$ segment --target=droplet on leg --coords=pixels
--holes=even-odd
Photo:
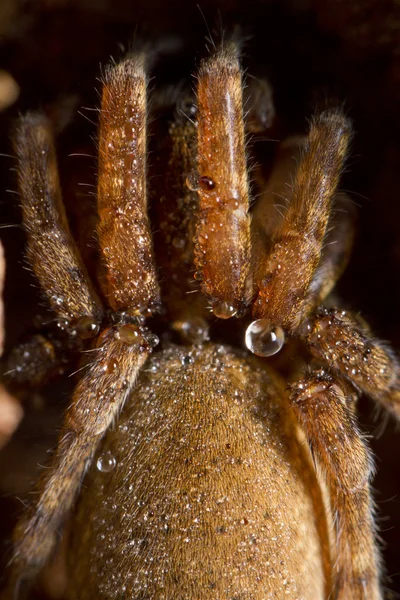
[[[143,339],[141,334],[137,328],[137,327],[131,324],[125,324],[120,327],[118,331],[119,339],[123,342],[129,345],[135,345],[139,343]]]
[[[76,324],[76,329],[78,334],[80,338],[85,339],[89,339],[96,336],[99,333],[100,327],[96,320],[89,316],[83,316],[79,318]]]
[[[283,346],[285,341],[285,337],[283,329],[279,326],[275,326],[266,319],[259,319],[252,322],[247,328],[245,336],[245,342],[248,349],[253,353],[259,356],[271,356],[279,352]]]
[[[197,171],[191,171],[186,178],[186,185],[190,191],[197,191],[200,189],[199,180],[199,176]]]
[[[147,333],[146,336],[146,340],[151,349],[154,349],[159,343],[159,337],[156,335],[151,333]]]
[[[106,473],[111,471],[115,468],[116,464],[116,460],[114,456],[109,452],[104,452],[98,459],[96,465],[98,470]]]
[[[236,315],[237,311],[237,309],[232,305],[226,302],[219,302],[212,307],[213,312],[216,317],[223,319],[227,319],[232,317]]]

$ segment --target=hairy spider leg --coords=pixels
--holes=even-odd
[[[242,312],[252,297],[250,270],[251,262],[249,195],[245,147],[245,137],[243,115],[242,76],[238,58],[238,47],[233,43],[227,43],[213,55],[202,62],[198,74],[197,96],[198,114],[198,148],[197,171],[188,180],[189,186],[199,192],[199,211],[195,242],[195,263],[198,278],[202,280],[201,287],[217,317],[228,318]]]
[[[45,332],[40,332],[29,336],[13,347],[1,363],[1,377],[9,387],[19,393],[23,388],[34,389],[39,388],[45,384],[54,377],[61,375],[66,369],[72,359],[71,345],[75,346],[75,340],[69,344],[66,351],[64,344],[60,340],[47,336]]]
[[[270,311],[274,309],[277,300],[270,294],[269,285],[279,280],[279,272],[284,268],[286,278],[281,281],[283,289],[294,263],[289,261],[297,258],[299,272],[307,283],[302,292],[300,287],[294,288],[295,297],[288,296],[291,303],[300,302],[298,309],[302,319],[292,331],[305,339],[314,355],[346,377],[348,381],[380,402],[399,416],[399,366],[394,353],[372,337],[367,327],[358,319],[344,311],[316,308],[330,292],[346,266],[353,238],[353,217],[349,200],[345,194],[336,193],[333,210],[331,207],[350,134],[348,123],[338,114],[326,114],[313,125],[295,177],[286,211],[281,217],[277,233],[272,235],[272,249],[268,258],[260,291],[265,309],[261,317],[272,320]],[[336,580],[335,599],[344,600],[351,597],[360,600],[381,598],[379,583],[379,556],[374,539],[375,534],[369,480],[372,474],[370,454],[358,431],[353,413],[354,400],[349,384],[332,378],[321,371],[308,375],[306,379],[292,386],[292,405],[309,442],[311,450],[321,467],[329,488],[336,534]],[[299,198],[299,188],[305,203],[311,194],[311,215],[296,213],[296,193]],[[260,216],[271,211],[272,199],[267,197],[255,218],[256,231],[261,231]],[[275,321],[285,326],[284,316],[289,314],[282,303],[281,312],[275,307]],[[323,158],[324,170],[318,174],[314,165],[317,156]],[[313,188],[304,189],[308,168]],[[290,232],[289,226],[294,221],[299,231]],[[304,276],[304,266],[308,269],[309,280]],[[293,243],[297,235],[298,245],[295,252]],[[311,192],[320,194],[322,203]],[[307,256],[306,250],[311,241],[311,247]],[[291,248],[292,256],[286,253]],[[281,235],[286,229],[286,237]],[[302,230],[304,239],[300,240]]]
[[[159,290],[154,263],[150,228],[147,212],[146,174],[147,114],[147,78],[145,70],[145,55],[138,54],[113,67],[107,67],[105,75],[100,116],[98,179],[97,203],[99,218],[97,232],[104,271],[100,278],[100,285],[109,304],[114,311],[122,311],[132,316],[142,314],[146,317],[159,304]]]
[[[335,308],[329,309],[321,307],[307,323],[307,331],[304,336],[314,356],[322,360],[331,368],[339,372],[359,389],[381,404],[398,418],[400,417],[400,367],[398,359],[392,349],[387,345],[374,338],[365,322],[349,312]]]
[[[350,201],[346,194],[336,193],[332,207],[331,196],[335,191],[350,134],[348,121],[338,113],[324,113],[314,123],[309,136],[308,145],[304,150],[289,193],[287,212],[279,218],[272,216],[279,229],[274,235],[269,228],[263,232],[262,219],[271,215],[273,204],[272,195],[285,171],[290,172],[287,163],[287,154],[280,158],[254,214],[255,248],[259,248],[261,241],[266,244],[266,233],[272,236],[272,248],[266,264],[261,261],[261,270],[256,270],[256,276],[261,283],[257,304],[266,308],[260,315],[265,320],[281,324],[283,318],[276,305],[276,296],[269,291],[275,288],[275,281],[281,281],[281,288],[276,287],[276,295],[286,293],[292,302],[301,301],[302,326],[296,331],[309,345],[312,353],[344,376],[361,390],[379,402],[396,415],[400,417],[400,366],[394,351],[374,338],[365,324],[351,313],[337,309],[318,308],[328,295],[341,275],[347,263],[353,239],[354,217]],[[304,240],[300,240],[301,229],[285,238],[280,232],[288,228],[296,215],[296,198],[302,198],[306,204],[307,193],[318,191],[318,178],[320,178],[320,193],[326,197],[319,206],[317,198],[311,199],[311,216],[304,215],[296,217],[295,223],[304,223]],[[295,269],[294,257],[299,261],[298,271],[301,275],[303,265],[311,269],[311,278],[307,283],[307,289],[302,296],[298,288],[294,287],[295,299],[287,286],[289,281],[279,275],[282,270],[289,276],[288,268]],[[334,179],[329,180],[329,168],[318,172],[319,167],[315,167],[316,156],[333,171]],[[310,179],[314,187],[302,189],[307,179],[307,169],[311,170]],[[313,240],[313,245],[308,256],[302,253]],[[285,304],[282,297],[281,314],[285,315]],[[316,247],[314,231],[320,232]],[[296,238],[299,242],[296,251],[292,245]],[[314,251],[318,246],[319,252],[318,257]],[[324,221],[318,223],[318,217]],[[306,263],[309,258],[313,263]]]
[[[294,176],[306,142],[306,136],[294,136],[282,142],[279,146],[277,156],[268,179],[264,178],[261,166],[257,167],[256,174],[259,196],[252,214],[252,240],[253,270],[256,279],[261,280],[264,274],[263,269],[265,265],[260,258],[271,250],[275,241],[275,236],[281,226],[291,202]],[[321,258],[309,288],[308,297],[309,312],[316,308],[329,294],[342,274],[348,262],[354,239],[355,211],[353,203],[345,193],[340,192],[335,195],[321,254]]]
[[[313,279],[319,266],[333,200],[351,136],[351,127],[348,119],[338,112],[324,111],[313,120],[309,134],[295,174],[291,192],[291,201],[279,227],[274,236],[274,242],[269,254],[265,258],[261,257],[262,269],[256,273],[256,282],[258,294],[253,306],[253,314],[256,319],[265,319],[273,326],[278,326],[290,333],[295,333],[309,312],[308,296]]]
[[[373,473],[372,457],[368,447],[359,430],[342,382],[322,370],[318,370],[307,374],[306,378],[291,385],[291,405],[305,434],[313,455],[329,488],[334,523],[336,552],[334,568],[334,599],[339,600],[382,600],[379,582],[380,558],[375,542],[374,512],[370,489],[370,480]]]
[[[253,278],[257,281],[263,279],[265,263],[261,258],[273,248],[275,233],[279,230],[289,205],[292,193],[292,184],[300,158],[306,142],[306,136],[293,136],[280,143],[268,177],[263,174],[264,165],[260,162],[254,170],[254,176],[258,190],[257,199],[252,211],[251,231],[252,237],[252,262]]]
[[[343,273],[348,263],[354,240],[355,225],[356,217],[354,205],[348,195],[342,192],[338,192],[335,197],[322,250],[320,263],[315,273],[308,292],[308,304],[310,313],[324,301],[333,289]]]
[[[27,258],[30,266],[38,279],[51,307],[59,320],[76,325],[81,318],[81,324],[92,322],[92,328],[101,321],[103,311],[101,303],[88,276],[87,272],[69,228],[61,195],[56,156],[50,123],[43,114],[32,113],[20,119],[15,135],[14,144],[18,162],[18,184],[21,202],[23,224],[27,237]]]
[[[56,544],[59,529],[76,498],[84,475],[104,434],[115,419],[134,385],[139,371],[157,341],[142,324],[143,319],[131,318],[101,332],[88,365],[74,392],[71,404],[66,413],[59,442],[51,461],[38,483],[36,499],[16,526],[10,576],[3,597],[18,597],[23,581],[34,577],[48,559]],[[137,98],[145,99],[146,79],[141,59],[133,58],[107,72],[103,102],[106,112],[110,109],[110,97],[115,95],[116,101],[113,105],[112,123],[119,123],[119,132],[105,125],[105,134],[109,141],[104,142],[104,112],[100,132],[100,146],[102,150],[100,169],[111,162],[107,156],[107,147],[115,159],[113,142],[123,131],[131,136],[131,145],[121,148],[112,170],[112,177],[117,181],[99,182],[102,194],[100,220],[105,216],[107,224],[108,213],[105,208],[104,185],[110,194],[114,188],[117,196],[121,191],[120,181],[126,178],[126,171],[130,165],[144,164],[146,149],[144,126],[136,127],[137,121],[131,122],[131,114],[137,110]],[[131,315],[144,308],[154,306],[158,300],[156,278],[149,239],[149,248],[143,248],[143,241],[135,264],[134,255],[127,253],[131,267],[140,280],[148,284],[139,289],[132,285],[132,272],[128,272],[118,274],[122,289],[114,289],[115,277],[108,278],[108,297],[113,307],[124,309]],[[145,210],[144,187],[138,185],[131,199],[136,206],[131,217],[135,223],[147,223],[147,218],[141,214]],[[122,239],[116,239],[116,232],[112,230],[111,235],[120,250],[127,239],[126,221],[121,218],[122,227],[118,228]],[[111,257],[109,273],[115,273],[118,260]],[[118,212],[118,203],[109,195],[113,212]],[[38,153],[48,152],[48,144],[43,147],[37,146]],[[56,278],[58,261],[51,265]],[[125,208],[123,196],[118,198]],[[129,289],[132,294],[132,302],[128,297]],[[37,165],[43,164],[35,157]]]
[[[27,238],[27,258],[57,319],[57,327],[51,332],[45,327],[38,333],[28,337],[14,347],[1,363],[2,375],[9,385],[18,390],[21,386],[40,387],[53,377],[62,373],[76,355],[82,339],[94,337],[98,333],[103,314],[103,307],[88,274],[70,230],[63,205],[58,173],[56,156],[50,122],[43,114],[31,113],[20,119],[15,135],[14,144],[18,162],[18,183],[20,194],[23,224]],[[76,336],[70,338],[66,350],[56,331],[75,330]]]

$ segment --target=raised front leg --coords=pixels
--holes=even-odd
[[[312,292],[311,286],[321,261],[321,255],[326,238],[328,224],[336,191],[351,135],[351,125],[344,115],[336,111],[325,111],[314,119],[300,159],[289,195],[290,203],[284,216],[273,236],[273,242],[269,253],[261,257],[256,274],[257,297],[253,307],[253,314],[256,319],[267,320],[271,326],[278,326],[290,333],[295,333],[309,311],[309,297]]]
[[[198,173],[188,180],[188,185],[199,193],[199,211],[195,242],[195,264],[197,271],[196,278],[202,279],[202,290],[209,300],[213,311],[217,317],[225,319],[241,312],[251,300],[252,290],[250,270],[251,259],[249,197],[243,115],[242,78],[238,57],[238,49],[234,43],[227,43],[208,59],[202,62],[198,76],[197,96],[198,112]]]

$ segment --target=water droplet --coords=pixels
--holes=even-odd
[[[76,329],[78,334],[81,339],[89,339],[97,335],[100,329],[99,325],[92,317],[88,316],[83,316],[78,319],[76,326]]]
[[[179,249],[184,248],[185,244],[185,240],[184,238],[174,237],[172,241],[172,245],[176,248]]]
[[[175,321],[172,325],[173,329],[179,333],[185,341],[196,344],[200,344],[208,340],[209,336],[208,325],[206,321],[200,317],[194,317],[189,320],[185,321]]]
[[[237,210],[240,206],[240,202],[235,198],[230,198],[226,203],[226,207],[230,209],[231,210]]]
[[[186,366],[194,362],[194,361],[193,357],[189,355],[186,355],[182,357],[181,362],[183,366]]]
[[[52,296],[52,300],[57,306],[61,306],[64,302],[64,298],[62,297],[56,296]]]
[[[245,341],[247,348],[253,353],[259,356],[271,356],[280,351],[284,344],[285,340],[284,332],[281,327],[272,325],[267,319],[259,319],[251,323],[246,330]]]
[[[213,311],[215,316],[221,319],[227,319],[232,317],[236,315],[237,311],[237,309],[232,305],[226,302],[217,302],[212,308]]]
[[[113,360],[109,360],[104,366],[104,371],[110,373],[111,373],[115,372],[118,366],[118,363]]]
[[[130,324],[125,324],[119,328],[118,335],[119,333],[119,339],[123,342],[127,344],[133,345],[138,343],[141,338],[137,329],[134,325]]]
[[[157,335],[151,333],[146,335],[146,339],[148,343],[151,348],[155,348],[159,343],[159,339]]]
[[[186,184],[189,190],[194,191],[198,191],[200,186],[199,185],[199,177],[197,171],[193,171],[187,175],[186,180]]]
[[[184,98],[181,104],[181,108],[182,112],[186,115],[190,115],[192,117],[196,116],[197,112],[197,108],[195,104],[193,102],[191,98]]]
[[[98,459],[96,465],[98,470],[102,472],[109,472],[113,470],[115,468],[116,464],[116,460],[114,456],[109,452],[104,452]]]

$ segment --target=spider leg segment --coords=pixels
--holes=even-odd
[[[291,138],[283,143],[269,181],[264,184],[261,196],[255,209],[252,223],[254,279],[258,287],[258,294],[253,306],[253,313],[257,318],[246,330],[246,344],[251,351],[261,356],[269,356],[279,351],[284,344],[285,332],[302,336],[302,325],[305,319],[331,291],[347,264],[353,240],[353,226],[354,216],[349,198],[344,193],[335,193],[350,137],[350,124],[339,112],[322,113],[314,122],[308,138],[299,137]],[[282,196],[285,203],[278,212],[276,205]],[[311,169],[310,182],[307,178],[307,169]],[[318,158],[327,168],[318,165]]]
[[[295,333],[309,311],[308,298],[310,286],[319,265],[333,199],[344,162],[351,134],[351,127],[348,120],[340,113],[326,110],[314,119],[306,144],[295,175],[291,194],[291,202],[279,228],[274,235],[274,243],[270,253],[260,260],[264,263],[257,281],[258,295],[253,306],[253,314],[256,319],[265,319],[273,326],[278,326],[291,333]]]
[[[308,343],[313,354],[344,376],[358,388],[396,415],[400,418],[400,366],[397,358],[391,349],[375,339],[370,332],[366,324],[349,312],[336,309],[328,309],[321,307],[307,324],[307,331],[305,338]]]
[[[146,79],[141,58],[135,57],[107,72],[102,107],[110,117],[111,124],[102,122],[100,132],[99,222],[99,238],[105,266],[105,279],[101,282],[113,309],[121,311],[115,318],[117,325],[102,330],[90,355],[92,361],[86,368],[73,394],[71,405],[66,413],[59,442],[51,461],[38,484],[36,498],[15,529],[11,573],[5,597],[18,596],[21,582],[34,576],[46,562],[56,543],[57,532],[76,498],[84,475],[105,432],[115,419],[134,386],[139,371],[158,340],[143,325],[144,319],[139,313],[149,314],[158,301],[158,290],[146,214],[145,179],[146,132],[145,125],[145,99]],[[38,270],[40,281],[50,298],[54,287],[60,286],[58,278],[64,276],[64,262],[59,276],[57,269],[60,261],[49,261],[44,275]],[[54,217],[47,227],[36,230],[30,224],[29,236],[39,249],[45,246],[48,237],[58,239],[50,230],[51,223],[58,223]],[[44,139],[48,142],[47,129],[44,136],[42,123],[37,130],[37,119],[28,119],[22,126],[28,139]],[[46,146],[35,145],[28,158],[36,165],[47,165],[50,159],[41,152],[49,152]],[[77,314],[71,314],[71,301],[68,305],[68,318],[78,319],[91,302],[77,294],[72,306],[77,306]],[[26,172],[21,173],[23,202],[36,207],[40,204],[27,187]],[[70,248],[62,248],[61,257],[72,255]],[[34,191],[40,195],[43,183],[33,185]],[[52,215],[55,209],[46,205],[46,214]],[[64,318],[66,310],[62,303],[59,315]],[[105,251],[112,242],[115,252]],[[79,258],[74,247],[74,255],[79,265]],[[58,215],[62,214],[61,203],[58,208]],[[35,261],[30,250],[30,260]],[[145,239],[136,240],[135,235]]]
[[[264,273],[265,263],[259,258],[272,249],[275,233],[281,225],[291,197],[291,187],[290,183],[294,178],[298,162],[304,149],[306,136],[293,136],[280,143],[276,159],[267,178],[263,176],[261,164],[257,169],[255,175],[260,192],[252,213],[252,233],[253,267],[256,279],[261,279]]]
[[[151,347],[144,334],[132,325],[125,325],[116,330],[106,330],[102,335],[102,342],[97,350],[93,361],[79,382],[73,395],[71,405],[65,416],[61,436],[53,457],[38,483],[36,499],[17,526],[14,532],[14,542],[10,581],[11,589],[17,589],[21,580],[34,577],[46,562],[57,541],[57,531],[62,524],[75,499],[87,468],[91,463],[100,440],[119,412],[125,400],[130,394],[140,367],[144,364]]]
[[[1,364],[2,377],[7,384],[12,387],[36,388],[40,387],[53,377],[63,373],[69,362],[70,357],[69,352],[65,351],[64,346],[59,340],[53,339],[41,333],[37,333],[32,335],[13,348]],[[75,340],[73,344],[75,347]]]
[[[382,598],[379,585],[379,557],[374,541],[374,527],[373,508],[369,483],[373,470],[370,452],[360,433],[346,397],[345,386],[321,370],[309,374],[305,379],[292,385],[291,404],[305,434],[315,459],[329,488],[334,521],[336,544],[335,585],[335,600],[378,600]]]
[[[188,185],[199,192],[199,213],[195,245],[195,263],[198,279],[202,279],[202,290],[210,301],[214,314],[220,318],[228,318],[243,310],[251,299],[250,260],[251,256],[250,237],[249,194],[248,186],[243,115],[242,80],[237,47],[231,42],[202,63],[198,75],[197,99],[198,107],[198,172],[188,179]]]
[[[265,261],[260,261],[260,257],[265,256],[265,251],[272,252],[276,233],[281,227],[290,203],[292,195],[292,187],[290,183],[294,179],[298,163],[305,148],[306,136],[294,136],[281,143],[276,161],[267,182],[259,173],[258,182],[261,189],[261,193],[252,215],[253,268],[256,280],[262,280],[265,274]],[[339,279],[348,263],[354,238],[354,226],[355,218],[354,209],[350,199],[345,193],[341,192],[335,195],[331,212],[328,222],[320,260],[307,293],[306,310],[311,313],[329,294]]]
[[[355,223],[355,218],[354,209],[349,197],[344,193],[338,193],[335,198],[334,207],[328,225],[329,230],[324,241],[324,246],[322,250],[321,259],[310,286],[308,294],[308,304],[310,312],[320,305],[331,292],[347,266],[354,239]]]
[[[97,232],[104,270],[99,282],[103,292],[113,311],[125,311],[130,315],[151,314],[153,306],[159,303],[159,290],[154,265],[151,236],[147,213],[146,176],[147,106],[147,79],[145,69],[145,56],[140,54],[106,69],[100,116],[98,181],[97,201],[99,218]]]
[[[27,236],[27,255],[28,261],[46,294],[51,307],[59,320],[75,324],[79,321],[95,334],[98,330],[103,311],[101,303],[91,283],[70,231],[62,202],[55,150],[50,125],[46,117],[40,114],[31,114],[21,118],[15,136],[15,146],[18,162],[18,184],[20,193],[23,223]]]

